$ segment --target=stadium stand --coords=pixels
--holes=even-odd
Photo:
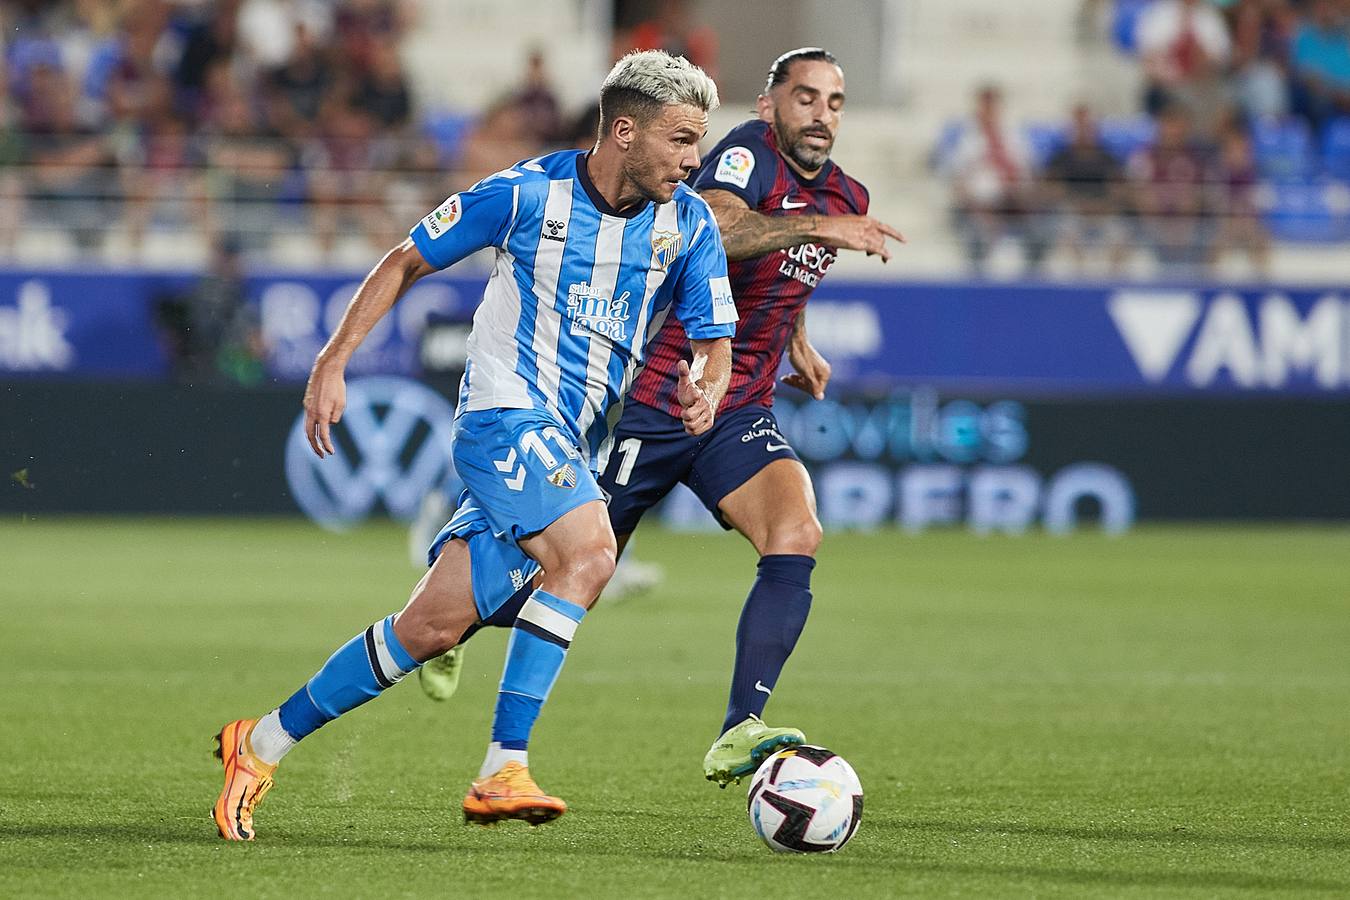
[[[589,124],[584,84],[592,84],[629,34],[621,22],[595,22],[597,4],[540,5],[517,0],[410,3],[399,0],[282,3],[275,0],[122,0],[113,3],[19,0],[0,6],[5,64],[0,89],[0,257],[26,265],[90,260],[112,265],[203,266],[219,234],[235,239],[251,259],[275,266],[357,268],[447,193],[523,155],[573,143]],[[950,188],[932,173],[945,170],[963,139],[964,115],[979,84],[997,83],[1006,97],[1006,121],[1028,145],[1033,180],[1068,139],[1068,117],[1089,86],[1101,144],[1124,164],[1155,141],[1155,122],[1142,108],[1145,78],[1137,33],[1158,5],[1183,0],[1040,0],[1034,5],[981,0],[912,0],[898,11],[880,62],[894,104],[851,109],[836,156],[871,187],[874,212],[904,227],[913,245],[885,275],[960,277],[969,264],[953,219]],[[1217,181],[1219,134],[1236,127],[1250,133],[1259,179],[1252,200],[1274,241],[1271,276],[1299,280],[1344,277],[1350,264],[1334,245],[1348,231],[1342,198],[1350,177],[1350,117],[1306,118],[1305,76],[1288,62],[1317,14],[1320,62],[1329,59],[1325,36],[1345,38],[1344,20],[1328,21],[1325,3],[1238,1],[1214,6],[1229,30],[1231,61],[1223,76],[1229,111],[1215,131],[1199,120],[1198,142],[1211,156]],[[1031,259],[1007,242],[988,248],[991,277],[1026,274]],[[726,84],[726,106],[709,129],[718,134],[743,116],[754,85]],[[1050,247],[1039,274],[1064,278],[1086,273],[1058,247]],[[1144,279],[1160,271],[1136,234],[1126,273]],[[714,14],[710,4],[680,4],[687,35],[710,33],[698,17]],[[870,261],[844,255],[841,270],[879,277]],[[725,35],[720,48],[698,41],[703,54],[728,53]],[[1214,274],[1244,274],[1216,257]],[[545,119],[558,123],[545,135],[530,124]],[[473,78],[447,78],[449,70],[475,72]]]

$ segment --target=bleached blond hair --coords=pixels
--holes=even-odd
[[[631,52],[618,61],[602,83],[600,95],[601,127],[605,130],[619,115],[631,115],[644,121],[648,120],[664,106],[686,104],[708,112],[715,110],[720,103],[715,83],[703,70],[683,57],[677,57],[660,50]]]

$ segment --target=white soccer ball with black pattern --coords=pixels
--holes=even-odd
[[[857,831],[863,811],[863,789],[851,765],[832,751],[818,746],[802,745],[777,752],[764,761],[753,778],[748,795],[748,812],[754,830],[770,848],[779,852],[833,852],[844,846]]]

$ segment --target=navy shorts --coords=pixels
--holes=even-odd
[[[597,481],[609,499],[609,517],[615,534],[632,533],[644,513],[666,496],[678,482],[688,485],[724,528],[731,529],[718,510],[720,501],[771,462],[780,459],[799,459],[779,430],[771,410],[760,405],[745,406],[719,415],[710,431],[698,436],[688,436],[679,418],[635,401],[626,407],[614,433],[614,441],[606,468]]]

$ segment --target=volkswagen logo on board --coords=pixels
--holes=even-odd
[[[340,422],[332,429],[335,454],[321,460],[312,452],[304,432],[304,412],[296,418],[286,446],[285,463],[289,487],[300,508],[313,520],[326,528],[341,529],[358,524],[382,507],[395,519],[412,520],[423,498],[433,490],[448,490],[456,480],[451,457],[453,406],[438,393],[412,379],[390,376],[373,376],[351,380],[347,386],[347,405]]]

